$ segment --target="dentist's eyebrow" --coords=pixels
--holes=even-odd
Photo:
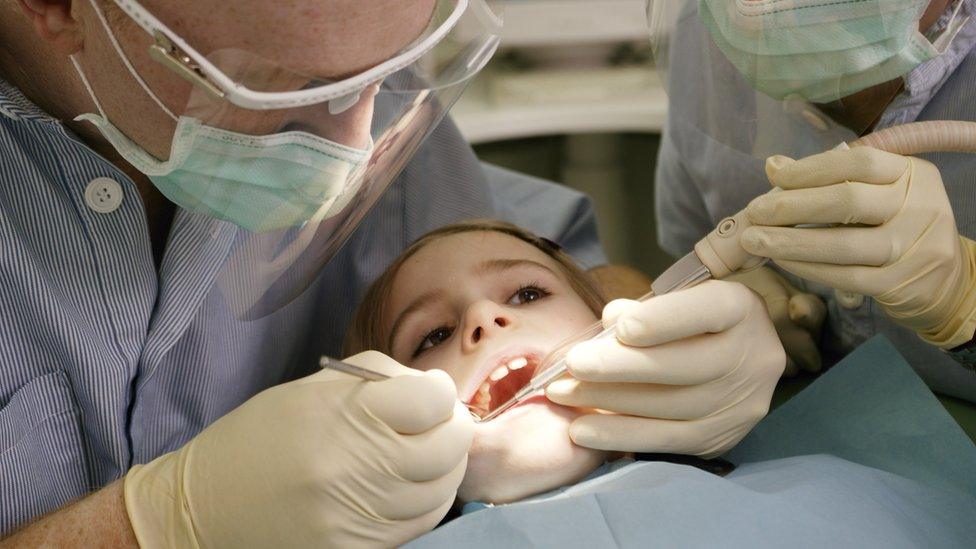
[[[519,267],[529,267],[542,269],[557,277],[559,275],[549,267],[539,262],[528,259],[493,259],[481,262],[475,267],[474,272],[478,274],[490,274],[508,270]]]
[[[404,321],[410,316],[414,314],[423,308],[444,298],[444,291],[440,289],[435,289],[422,294],[416,298],[402,311],[398,315],[392,327],[386,347],[392,354],[393,348],[393,344],[398,331]]]

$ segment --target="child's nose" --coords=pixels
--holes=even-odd
[[[475,348],[481,343],[513,325],[514,319],[510,313],[503,307],[491,301],[484,300],[473,304],[468,308],[465,326],[466,331],[464,342],[469,348]]]

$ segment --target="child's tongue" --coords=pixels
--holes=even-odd
[[[490,390],[490,399],[489,412],[506,402],[515,395],[517,391],[526,385],[531,379],[535,370],[534,365],[530,364],[528,366],[512,371],[502,379],[494,383]]]

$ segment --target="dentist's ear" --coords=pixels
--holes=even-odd
[[[81,28],[78,21],[73,18],[71,13],[72,5],[72,0],[17,0],[24,14],[31,19],[36,33],[44,40],[48,42],[59,52],[65,55],[71,55],[81,50],[83,43]]]

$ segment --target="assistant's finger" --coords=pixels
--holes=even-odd
[[[856,224],[879,225],[891,219],[902,208],[907,192],[907,185],[876,185],[854,182],[846,182],[817,188],[808,188],[764,194],[752,200],[746,209],[749,220],[756,225],[773,226],[791,226],[801,224]]]
[[[827,311],[826,304],[818,296],[808,293],[799,293],[790,297],[788,305],[788,313],[790,320],[799,326],[809,331],[818,331],[822,326],[826,318]]]
[[[898,242],[892,239],[891,232],[882,227],[793,228],[781,227],[765,227],[753,226],[744,231],[740,239],[741,246],[750,253],[778,261],[785,260],[838,265],[851,265],[882,266],[897,258],[896,250],[900,248]]]
[[[828,264],[786,260],[776,260],[776,264],[783,269],[809,281],[826,285],[838,289],[868,295],[874,290],[873,286],[879,275],[880,268],[876,267],[857,265],[832,265]]]
[[[617,321],[622,314],[640,305],[639,301],[628,299],[615,299],[607,304],[602,311],[602,321],[605,327],[609,326]]]
[[[570,436],[576,444],[593,449],[656,453],[673,453],[713,457],[719,455],[739,441],[768,412],[768,400],[765,405],[756,404],[746,414],[748,421],[742,422],[741,411],[727,410],[713,416],[697,420],[680,421],[608,414],[591,414],[578,418],[570,427]]]
[[[794,326],[792,329],[780,331],[779,335],[790,360],[800,369],[811,372],[818,372],[821,368],[821,356],[817,345],[809,331]]]
[[[740,284],[711,280],[688,289],[651,298],[629,309],[617,319],[616,336],[621,343],[632,346],[647,347],[683,339],[699,334],[723,332],[739,323],[747,314],[751,300],[758,300],[757,296]]]
[[[669,342],[650,347],[637,347],[622,345],[613,338],[588,340],[577,345],[568,353],[566,362],[569,373],[575,378],[585,381],[599,382],[650,383],[673,385],[698,385],[718,378],[727,374],[729,369],[729,358],[735,350],[729,346],[739,344],[723,334],[703,334],[677,341]]]
[[[848,150],[834,150],[814,155],[798,160],[779,155],[768,158],[766,164],[766,174],[773,186],[781,188],[785,190],[818,187],[849,181],[856,181],[872,184],[886,184],[896,181],[908,168],[909,158],[868,147],[856,147]]]
[[[662,419],[681,420],[690,420],[702,418],[734,404],[737,397],[733,394],[716,391],[715,387],[709,384],[686,386],[658,385],[635,383],[592,383],[571,379],[563,379],[552,383],[547,390],[547,398],[560,405],[581,408],[593,408],[621,414]]]

